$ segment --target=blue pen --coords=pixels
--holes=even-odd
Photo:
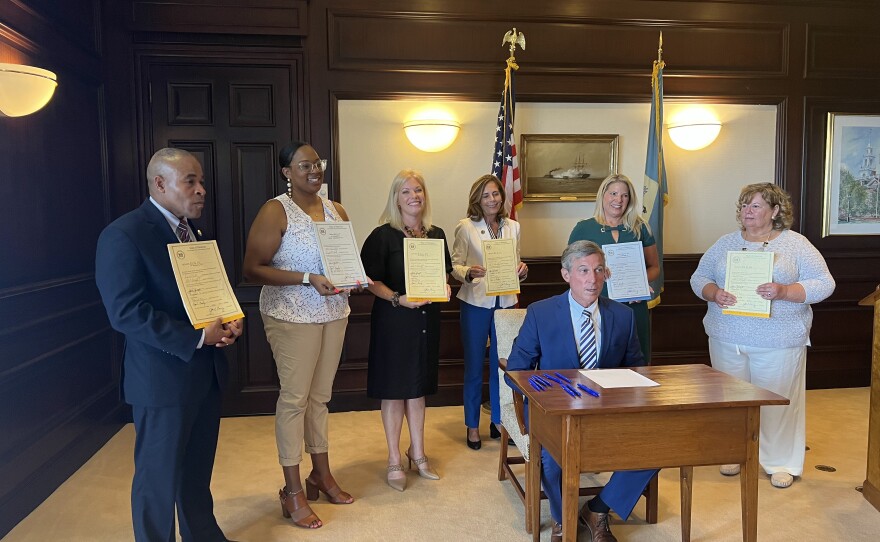
[[[562,386],[575,394],[576,394],[576,396],[580,397],[582,394],[573,387],[569,385],[565,384],[562,385]]]
[[[572,381],[563,375],[558,372],[554,372],[554,376],[555,375],[566,382],[566,383],[570,384],[573,382]]]
[[[538,380],[540,382],[546,387],[552,387],[552,382],[548,380],[544,380],[542,377],[535,375],[534,378]]]
[[[542,383],[537,379],[534,376],[529,378],[529,382],[534,386],[536,386],[541,389],[537,390],[539,391],[543,391],[544,387]]]
[[[537,392],[544,391],[538,387],[534,382],[530,381],[529,380],[529,383]]]
[[[578,382],[577,386],[582,390],[590,395],[594,397],[600,397],[600,394],[596,391]]]
[[[562,389],[567,393],[573,397],[577,398],[578,396],[570,389],[568,387],[562,386]]]
[[[541,376],[543,377],[553,381],[561,385],[564,383],[559,379],[555,377],[545,373]]]

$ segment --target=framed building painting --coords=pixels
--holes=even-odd
[[[837,235],[880,235],[880,176],[878,176],[877,147],[880,143],[880,115],[864,115],[828,113],[824,186],[824,216],[823,237]]]
[[[528,201],[595,201],[599,185],[607,176],[618,171],[618,134],[523,134],[521,138],[522,170],[523,200]]]

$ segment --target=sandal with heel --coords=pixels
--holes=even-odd
[[[324,488],[319,484],[312,481],[310,477],[306,477],[305,482],[306,497],[310,501],[318,500],[320,492],[324,494],[329,502],[336,505],[349,504],[353,503],[354,499],[351,495],[344,491],[337,485],[331,488]]]
[[[285,487],[279,490],[279,497],[281,505],[282,514],[284,518],[291,519],[296,526],[308,529],[316,529],[322,527],[323,523],[311,509],[306,500],[303,489],[292,492]]]
[[[399,464],[387,465],[387,472],[386,479],[389,486],[396,490],[401,492],[406,489],[407,481],[405,476],[399,477],[393,473],[399,472],[404,473],[403,465]]]
[[[432,480],[439,480],[440,478],[439,474],[428,465],[428,458],[424,456],[420,458],[413,458],[410,453],[410,450],[406,450],[405,454],[408,459],[408,466],[410,470],[413,470],[412,464],[415,463],[419,474],[421,477]]]

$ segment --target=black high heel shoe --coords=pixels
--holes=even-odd
[[[490,423],[490,438],[494,440],[500,439],[501,435],[500,431],[494,423]]]
[[[481,449],[481,440],[471,441],[469,438],[468,433],[466,433],[466,442],[468,447],[473,450],[477,450]],[[468,427],[468,431],[469,433],[469,429]]]

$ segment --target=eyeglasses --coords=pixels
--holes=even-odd
[[[322,172],[326,170],[327,164],[327,159],[320,159],[314,162],[306,161],[302,161],[295,164],[295,167],[302,173],[309,173],[315,171]]]

